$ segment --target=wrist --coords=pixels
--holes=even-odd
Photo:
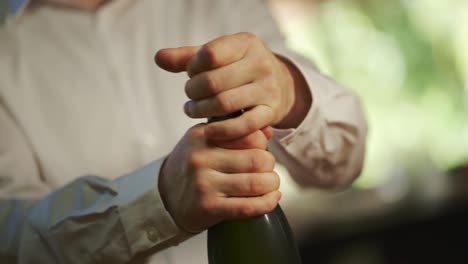
[[[297,67],[286,59],[280,56],[277,56],[278,60],[283,64],[286,69],[286,71],[289,76],[287,76],[290,80],[288,87],[292,90],[293,98],[293,102],[288,112],[281,121],[277,123],[274,127],[280,129],[297,128],[304,119],[308,112],[312,104],[312,96],[308,85],[304,77]]]

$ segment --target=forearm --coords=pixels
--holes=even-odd
[[[29,201],[4,201],[1,205],[3,213],[0,220],[2,229],[1,236],[2,245],[1,252],[1,257],[12,259],[19,263],[96,263],[126,263],[137,255],[155,248],[159,250],[177,243],[180,238],[180,232],[165,209],[158,194],[156,185],[161,161],[157,161],[130,174],[113,181],[108,181],[95,177],[82,177],[66,186],[35,202]]]
[[[292,129],[276,129],[271,148],[280,162],[288,168],[294,178],[303,185],[313,186],[325,188],[341,188],[350,184],[359,174],[363,165],[365,142],[367,131],[366,121],[358,98],[351,92],[322,74],[308,61],[284,49],[282,55],[292,64],[296,65],[297,73],[302,75],[304,80],[308,86],[308,91],[313,99],[308,109],[298,115],[304,116],[299,124]]]
[[[290,81],[291,85],[290,89],[293,90],[294,96],[294,102],[292,107],[288,114],[284,118],[280,123],[276,124],[275,127],[280,129],[297,128],[304,119],[310,108],[312,103],[312,98],[309,86],[307,82],[304,77],[296,66],[287,59],[280,55],[276,55],[279,61],[283,64],[286,69],[286,71],[290,77]]]

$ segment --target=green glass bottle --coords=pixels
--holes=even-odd
[[[249,219],[224,221],[208,229],[208,254],[209,264],[300,264],[301,261],[297,245],[288,222],[279,204],[273,211],[267,214]],[[231,115],[223,117],[211,118],[208,122],[214,122],[238,116],[242,113],[236,113]]]

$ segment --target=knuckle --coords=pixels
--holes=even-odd
[[[263,152],[264,158],[264,162],[266,170],[270,171],[271,169],[272,171],[276,163],[276,159],[274,155],[271,153],[267,151],[265,151]]]
[[[274,70],[273,64],[271,60],[263,57],[258,59],[256,64],[259,73],[264,76],[267,75],[272,75]]]
[[[256,136],[256,133],[255,136],[247,136],[244,140],[244,144],[246,147],[247,148],[252,149],[260,147],[259,145],[261,145],[261,139]]]
[[[193,139],[197,139],[202,138],[205,136],[205,129],[203,125],[197,125],[189,129],[189,137]]]
[[[241,217],[250,217],[255,215],[257,210],[256,209],[254,206],[248,203],[244,203],[240,208],[239,213]]]
[[[204,166],[206,158],[204,157],[206,156],[201,153],[197,152],[190,152],[188,156],[187,163],[190,168],[197,169],[201,168]]]
[[[240,35],[244,38],[246,38],[244,39],[250,42],[259,40],[258,39],[258,37],[254,34],[250,32],[241,32]]]
[[[244,124],[245,126],[245,130],[248,131],[254,131],[258,130],[258,122],[257,120],[253,118],[250,118],[246,120]]]
[[[206,89],[211,93],[214,94],[218,93],[219,89],[218,84],[214,77],[213,76],[209,74],[205,74],[204,78],[205,80],[206,85]]]
[[[204,58],[209,65],[216,66],[220,64],[218,56],[216,52],[216,48],[214,44],[213,43],[209,43],[204,45],[201,51]]]
[[[264,190],[264,186],[262,178],[263,177],[253,176],[251,178],[250,176],[249,187],[249,192],[253,195],[259,195],[263,194]]]
[[[262,156],[263,154],[264,156],[263,151],[255,149],[254,149],[249,152],[251,152],[250,159],[250,167],[253,172],[261,171],[264,166],[264,161]]]
[[[228,113],[235,111],[235,109],[233,109],[233,104],[230,98],[221,94],[220,94],[216,96],[217,102],[221,111]]]
[[[279,175],[275,172],[273,172],[271,176],[271,179],[270,179],[272,183],[273,190],[278,190],[280,186],[280,179]]]
[[[222,125],[220,125],[215,122],[215,123],[208,124],[208,129],[212,132],[213,132],[217,135],[222,137],[228,134],[228,128]]]
[[[268,139],[267,139],[262,131],[255,131],[253,135],[248,137],[247,139],[248,139],[247,143],[249,147],[249,148],[256,149],[266,149],[266,148],[268,144]]]
[[[191,89],[192,85],[193,79],[190,79],[186,81],[184,88],[185,94],[190,98],[192,98],[191,93],[192,87]]]
[[[276,206],[278,202],[276,198],[276,197],[273,196],[271,197],[270,198],[266,200],[265,205],[265,210],[267,210],[267,212],[271,212]]]

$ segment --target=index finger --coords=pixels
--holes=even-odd
[[[274,115],[272,110],[269,106],[263,105],[258,105],[253,108],[246,111],[241,115],[237,117],[217,122],[207,124],[205,131],[207,137],[212,140],[230,140],[237,139],[250,134],[265,127],[272,125],[274,120]]]
[[[187,67],[187,72],[190,77],[202,72],[215,69],[232,63],[242,59],[247,51],[248,45],[248,40],[250,37],[250,33],[237,33],[237,34],[219,37],[203,45],[202,47],[190,61]]]

